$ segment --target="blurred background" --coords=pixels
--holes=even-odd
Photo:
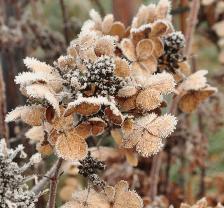
[[[218,87],[219,91],[216,95],[212,97],[196,112],[184,118],[184,135],[176,135],[169,142],[176,148],[169,149],[169,143],[166,149],[167,155],[165,156],[166,164],[163,168],[163,173],[169,172],[169,177],[172,189],[172,193],[160,187],[160,194],[166,194],[172,203],[178,203],[182,200],[191,202],[206,195],[212,205],[219,201],[224,202],[224,117],[223,111],[224,56],[224,1],[218,0],[202,0],[199,13],[198,20],[193,39],[193,48],[191,52],[191,59],[193,70],[206,69],[209,71],[209,82],[214,86]],[[144,0],[18,0],[0,0],[0,112],[4,115],[19,105],[24,104],[24,98],[19,92],[18,87],[14,83],[14,77],[20,72],[26,70],[23,64],[23,60],[26,56],[35,57],[50,64],[61,55],[65,53],[70,41],[76,38],[84,21],[89,18],[88,13],[93,7],[103,16],[108,13],[114,13],[115,19],[124,22],[127,27],[130,24],[133,16],[141,4],[157,3],[156,1]],[[20,123],[10,124],[9,129],[4,126],[4,116],[0,118],[0,137],[10,137],[10,142],[11,146],[15,146],[19,143],[24,143],[29,149],[31,155],[35,150],[35,146],[30,144],[24,134],[28,128]],[[185,34],[188,15],[191,1],[185,0],[172,0],[172,7],[173,21],[176,28]],[[44,169],[51,165],[52,158],[47,158],[47,167],[41,167]],[[61,198],[59,197],[58,205],[63,202],[63,193]],[[141,164],[148,164],[143,161]]]

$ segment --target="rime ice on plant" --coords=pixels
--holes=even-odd
[[[18,107],[7,115],[6,121],[14,121],[19,119],[32,126],[32,130],[28,132],[27,136],[34,139],[39,138],[38,145],[38,150],[47,154],[54,153],[67,160],[82,160],[87,156],[88,150],[86,139],[90,136],[101,136],[104,132],[115,128],[122,129],[122,140],[123,147],[135,149],[143,156],[147,157],[157,153],[163,148],[163,141],[175,129],[176,123],[175,117],[169,114],[162,115],[162,110],[166,102],[166,95],[177,93],[176,80],[183,81],[177,78],[174,72],[179,71],[186,76],[184,69],[189,70],[181,51],[185,44],[182,33],[175,31],[171,21],[170,10],[171,6],[169,0],[161,0],[156,4],[142,5],[133,20],[129,31],[120,21],[115,21],[112,14],[107,15],[103,18],[94,10],[90,11],[90,19],[85,22],[78,37],[71,41],[66,54],[59,57],[52,66],[32,58],[27,58],[23,61],[30,71],[18,75],[15,80],[20,86],[20,91],[30,100],[29,105]],[[211,93],[204,88],[199,90],[208,97]],[[41,133],[37,135],[37,127]],[[151,116],[155,119],[150,120]]]
[[[37,200],[37,196],[31,191],[29,191],[28,187],[25,183],[27,178],[21,174],[34,164],[39,162],[41,158],[39,154],[33,155],[29,161],[29,162],[20,167],[17,163],[13,161],[16,156],[20,155],[21,158],[27,155],[23,152],[24,146],[20,145],[15,149],[8,149],[6,146],[5,140],[2,139],[0,142],[0,207],[5,208],[14,208],[12,207],[19,208],[34,208]]]
[[[98,172],[103,170],[105,169],[105,165],[103,162],[99,161],[96,159],[92,157],[90,152],[88,152],[88,154],[86,158],[82,160],[78,161],[80,162],[80,165],[78,166],[79,172],[79,174],[84,176],[84,177],[88,178],[89,181],[95,186],[102,188],[104,188],[105,184],[105,182],[99,178],[101,177],[98,176]]]

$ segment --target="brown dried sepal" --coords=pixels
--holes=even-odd
[[[136,94],[130,97],[126,98],[121,97],[117,97],[116,100],[118,103],[120,107],[122,112],[127,112],[136,108],[136,99],[138,94],[136,92]]]
[[[189,113],[193,112],[201,103],[214,93],[216,92],[216,89],[211,87],[207,87],[201,90],[195,91],[192,91],[194,90],[188,92],[184,95],[182,97],[180,100],[178,105],[180,110],[184,112]]]
[[[109,33],[111,36],[119,36],[117,37],[121,38],[125,35],[126,31],[124,24],[121,22],[117,21],[115,22],[114,22]]]
[[[121,113],[117,114],[115,114],[113,110],[109,107],[105,108],[104,112],[107,117],[109,121],[116,125],[121,125],[123,121],[123,118]]]
[[[155,109],[160,106],[160,105],[162,101],[161,95],[160,95],[159,91],[151,89],[147,89],[142,91],[138,94],[138,95],[136,99],[136,103],[137,107],[138,108],[145,111],[150,111]]]
[[[85,138],[79,135],[76,130],[73,130],[73,131],[62,133],[58,138],[55,147],[56,153],[57,153],[59,157],[61,157],[66,160],[79,160],[85,158],[85,157],[87,154],[88,150],[88,146],[85,140]]]
[[[52,154],[53,152],[53,148],[50,143],[44,140],[44,141],[41,142],[36,145],[36,148],[38,152],[44,155],[47,155],[48,156]]]
[[[120,58],[116,58],[115,61],[115,66],[116,64],[115,70],[114,72],[116,76],[121,77],[126,77],[130,76],[130,72],[131,74],[129,66],[126,60]]]
[[[80,103],[80,104],[68,107],[65,111],[64,116],[68,116],[74,113],[77,113],[81,115],[86,116],[92,115],[98,112],[99,111],[101,106],[96,104],[84,102]]]

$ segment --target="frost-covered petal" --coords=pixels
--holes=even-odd
[[[175,129],[176,128],[177,120],[175,116],[168,114],[166,114],[158,117],[149,124],[147,126],[148,131],[152,133],[154,135],[158,137],[165,138],[169,136]]]
[[[136,104],[138,108],[144,110],[144,111],[148,111],[153,110],[160,106],[160,105],[162,101],[162,97],[159,92],[159,91],[149,88],[146,88],[148,89],[141,91],[138,95],[136,99]]]
[[[81,137],[76,131],[71,131],[69,132],[65,132],[61,134],[58,138],[56,142],[55,149],[59,157],[61,157],[66,160],[79,160],[85,158],[85,157],[87,154],[88,147],[86,141],[85,142],[85,138]]]
[[[35,105],[31,105],[33,106],[21,106],[16,108],[12,111],[8,113],[5,120],[8,122],[14,121],[20,119],[24,122],[28,124],[33,126],[37,126],[41,125],[43,117],[44,117],[45,108],[41,107],[43,106]]]
[[[158,137],[150,134],[146,132],[142,135],[142,137],[137,144],[136,147],[137,152],[144,157],[148,157],[156,154],[162,149],[164,145],[163,144],[161,138]]]
[[[34,72],[40,72],[51,73],[53,71],[53,67],[49,65],[44,62],[42,62],[36,59],[36,58],[27,57],[24,60],[23,59],[24,63],[28,69],[30,69]]]
[[[135,47],[133,43],[132,43],[130,39],[125,38],[125,39],[122,40],[121,44],[121,48],[124,55],[131,61],[135,61],[136,59],[135,51]]]
[[[44,99],[48,101],[50,105],[54,108],[58,115],[60,115],[59,102],[56,97],[54,92],[48,86],[41,84],[33,84],[26,87],[26,93],[31,97],[39,99]]]
[[[153,75],[147,77],[142,84],[144,88],[149,88],[155,90],[156,90],[161,93],[166,94],[173,92],[174,92],[176,83],[172,75],[168,73],[164,72],[162,73],[160,73]]]

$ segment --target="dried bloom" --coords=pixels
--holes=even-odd
[[[84,158],[87,154],[88,147],[86,142],[85,139],[86,138],[81,137],[74,129],[73,131],[67,132],[62,132],[58,137],[55,146],[56,154],[57,152],[58,156],[64,158],[62,159],[71,160],[76,160]]]
[[[104,191],[103,190],[100,194],[91,189],[88,194],[88,190],[80,191],[81,192],[76,192],[73,197],[73,200],[65,204],[62,208],[74,208],[78,207],[82,208],[86,207],[93,208],[124,208],[122,207],[131,208],[143,208],[143,201],[135,191],[130,191],[128,188],[128,183],[125,181],[120,181],[114,186],[116,187],[107,186]]]
[[[86,190],[81,191],[77,192],[73,195],[73,200],[65,204],[60,208],[86,208],[84,207],[93,208],[110,208],[110,204],[108,203],[107,198],[106,196],[100,193],[98,193],[92,189],[90,191]]]
[[[29,191],[28,186],[24,182],[28,179],[21,175],[26,170],[34,164],[39,163],[41,159],[39,153],[32,156],[28,163],[26,163],[21,167],[17,166],[19,165],[13,161],[18,154],[20,154],[20,158],[26,154],[23,151],[24,147],[20,144],[15,150],[6,148],[6,143],[3,138],[0,142],[0,185],[1,183],[0,192],[0,206],[3,208],[21,207],[26,208],[34,208],[38,197],[31,191]]]
[[[135,191],[131,191],[128,189],[129,187],[128,183],[125,181],[120,181],[113,187],[109,186],[105,188],[105,193],[107,196],[109,201],[112,205],[112,208],[124,208],[122,207],[131,208],[143,208],[143,201]]]
[[[5,121],[6,119],[6,122],[16,121],[16,120],[20,119],[24,122],[30,125],[35,126],[40,126],[42,122],[44,115],[45,110],[42,106],[38,105],[33,105],[29,106],[24,106],[18,107],[9,113],[7,115]]]
[[[212,87],[207,84],[207,80],[205,76],[208,72],[205,70],[200,70],[191,75],[178,87],[179,93],[182,93],[182,96],[179,102],[179,108],[184,112],[190,113],[191,112],[196,109],[199,104],[200,104],[210,96],[216,92],[217,90],[216,88]]]
[[[126,125],[123,126],[123,132],[124,136],[123,143],[124,147],[128,148],[132,148],[135,146],[138,153],[145,157],[152,156],[150,155],[156,154],[160,151],[163,146],[162,139],[168,137],[174,130],[176,126],[177,122],[176,118],[173,116],[167,114],[162,116],[158,116],[155,114],[150,114],[135,120],[133,124],[130,129],[126,130]]]

